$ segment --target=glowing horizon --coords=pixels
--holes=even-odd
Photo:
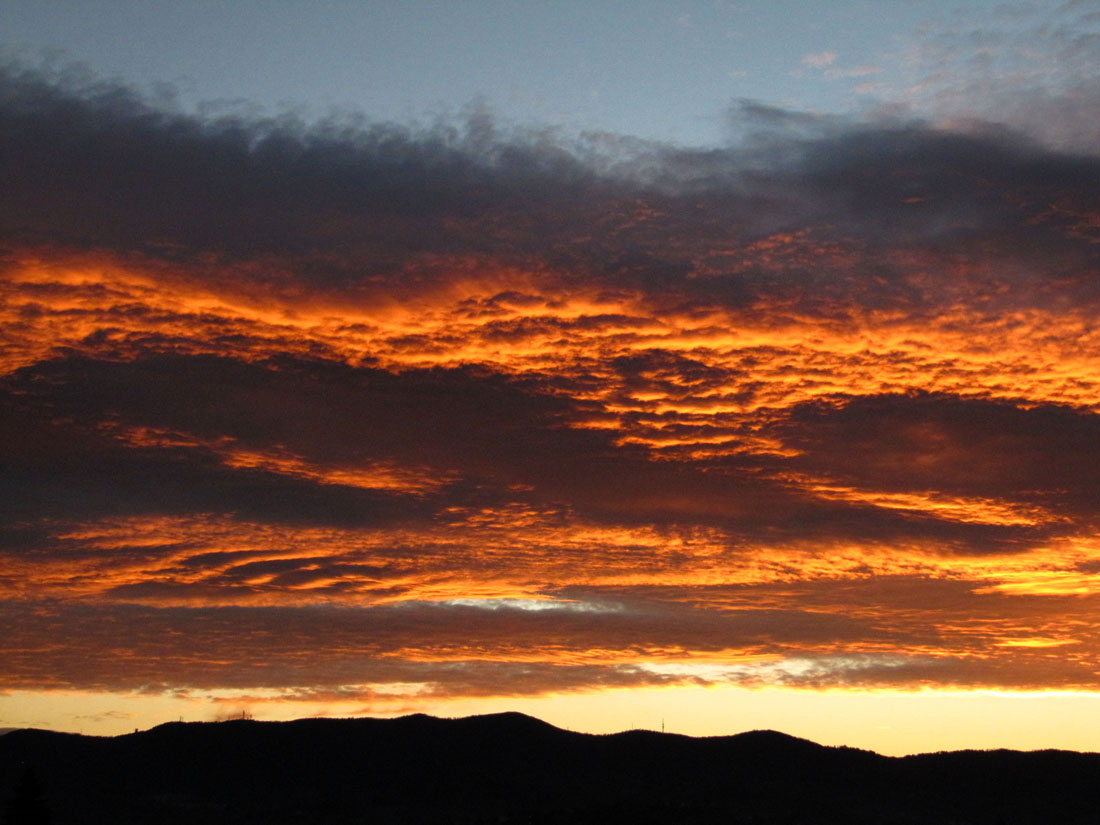
[[[789,688],[619,688],[597,692],[558,694],[512,699],[472,698],[424,704],[402,704],[398,698],[364,708],[361,701],[332,697],[286,703],[274,692],[221,690],[186,696],[98,693],[41,692],[0,694],[0,712],[13,721],[26,720],[16,727],[41,727],[93,736],[123,735],[169,722],[214,722],[246,716],[257,721],[287,721],[303,718],[393,718],[421,712],[447,719],[516,710],[567,730],[597,735],[638,729],[699,737],[733,735],[747,731],[771,729],[824,745],[854,747],[891,756],[958,750],[992,750],[1007,747],[1023,751],[1057,749],[1090,752],[1100,732],[1096,711],[1100,698],[1096,692],[1053,691],[925,690],[914,691],[829,689],[811,692]]]

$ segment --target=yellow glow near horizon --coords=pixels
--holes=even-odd
[[[1100,693],[1073,691],[926,690],[912,691],[801,690],[782,688],[751,689],[721,686],[627,689],[504,698],[471,698],[436,700],[411,693],[365,707],[363,701],[254,701],[262,691],[198,691],[188,694],[105,693],[58,691],[12,691],[0,695],[0,728],[37,727],[106,737],[147,729],[169,721],[206,722],[229,718],[245,710],[258,721],[280,721],[311,717],[397,716],[420,712],[449,718],[517,710],[564,729],[596,735],[640,728],[698,737],[736,734],[748,730],[771,729],[826,745],[857,747],[890,756],[963,749],[1066,750],[1100,752]]]

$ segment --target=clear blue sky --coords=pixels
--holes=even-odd
[[[183,2],[176,0],[55,0],[40,2],[0,1],[6,54],[34,64],[46,53],[57,66],[80,62],[97,74],[140,84],[172,84],[186,109],[202,102],[277,111],[289,106],[316,116],[334,107],[362,112],[372,119],[406,121],[459,112],[473,101],[485,102],[503,121],[610,132],[695,145],[710,144],[728,137],[727,113],[733,100],[748,99],[799,110],[851,113],[896,103],[923,109],[981,107],[1011,85],[1016,92],[1038,78],[1071,85],[1092,72],[1091,53],[1075,56],[1065,39],[1098,21],[1088,19],[1096,4],[1045,2],[1012,4],[982,0],[899,0],[824,2],[789,0],[699,1],[614,0],[544,3],[492,0],[394,2],[390,0]]]

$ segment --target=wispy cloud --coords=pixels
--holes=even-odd
[[[1094,70],[1100,57],[1100,22],[1090,5],[1072,2],[1057,4],[1007,4],[993,17],[961,11],[950,24],[932,25],[909,40],[903,52],[907,87],[893,90],[893,98],[916,111],[922,111],[955,129],[974,128],[992,122],[1011,127],[1062,150],[1095,152],[1097,147],[1093,125],[1100,110],[1100,87]]]
[[[826,50],[820,52],[807,54],[801,59],[802,64],[817,68],[823,68],[834,64],[838,56],[835,52]]]
[[[876,65],[861,65],[847,68],[839,67],[831,67],[826,69],[823,74],[827,79],[842,79],[866,77],[882,74],[884,70],[883,67]]]

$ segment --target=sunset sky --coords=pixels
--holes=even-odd
[[[0,725],[108,733],[249,711],[256,719],[520,710],[575,730],[659,729],[701,735],[761,728],[892,753],[975,747],[1100,749],[1100,4],[1093,2],[508,2],[0,2],[0,600]]]

